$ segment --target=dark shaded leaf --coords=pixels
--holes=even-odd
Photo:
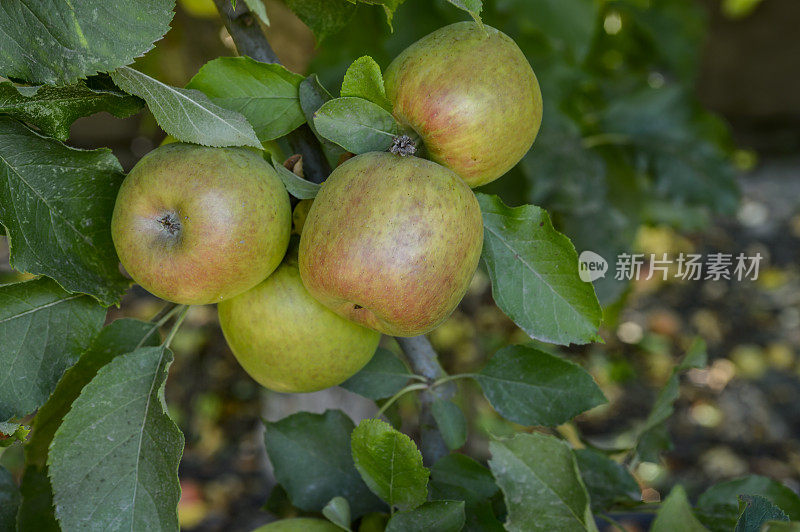
[[[411,373],[404,363],[390,351],[379,347],[369,363],[356,374],[340,385],[343,388],[373,400],[387,398],[398,392],[408,383]]]
[[[589,449],[574,450],[584,484],[585,484],[590,497],[593,512],[602,512],[607,510],[617,503],[637,503],[641,501],[641,490],[637,482],[626,468],[599,452]]]
[[[742,494],[759,495],[766,498],[783,510],[792,520],[800,521],[800,497],[791,489],[776,481],[756,474],[713,485],[699,497],[697,504],[699,518],[708,528],[715,532],[728,532],[735,527],[739,515],[738,506],[738,496]]]
[[[402,511],[393,515],[387,524],[386,532],[459,532],[465,524],[464,501],[432,501],[424,504],[413,510]]]
[[[606,402],[605,397],[588,372],[574,363],[535,349],[522,346],[508,346],[497,352],[476,378],[493,407],[505,418],[521,424],[555,426],[565,422],[580,413]]]
[[[783,511],[766,498],[758,495],[739,495],[740,504],[739,507],[741,514],[738,520],[735,528],[735,532],[760,532],[765,524],[770,521],[781,521],[788,522],[789,518]]]
[[[303,412],[289,416],[276,422],[265,422],[266,430],[265,439],[267,452],[274,468],[276,480],[286,489],[293,504],[304,511],[321,511],[333,497],[342,496],[349,502],[354,519],[366,513],[385,509],[384,505],[366,486],[355,467],[351,453],[351,433],[355,424],[340,410],[329,410],[323,414],[314,414]]]
[[[4,368],[0,375],[0,419],[6,420],[12,417],[22,417],[32,412],[47,400],[65,371],[74,364],[102,326],[106,311],[89,297],[66,293],[50,279],[42,278],[32,281],[0,286],[0,354],[0,367]]]
[[[21,500],[20,492],[10,472],[0,465],[0,532],[14,532],[16,529],[16,521],[17,513]]]
[[[353,16],[356,10],[356,6],[346,0],[285,0],[289,8],[311,29],[319,44],[329,36],[341,31]]]
[[[36,84],[67,85],[98,72],[105,72],[129,64],[150,49],[169,29],[169,24],[173,16],[174,0],[142,0],[135,2],[124,0],[109,0],[102,2],[31,2],[24,0],[4,0],[0,6],[0,76],[21,79]]]
[[[432,412],[438,427],[447,446],[452,450],[458,449],[465,444],[467,436],[467,422],[460,408],[456,404],[451,401],[441,399],[437,399],[432,406]]]
[[[11,264],[16,270],[54,278],[67,291],[91,294],[106,306],[117,303],[130,284],[119,272],[119,263],[111,237],[110,222],[118,189],[124,177],[118,161],[108,149],[87,151],[70,148],[55,140],[41,136],[10,117],[0,117],[0,221],[8,230]]]
[[[101,111],[106,111],[120,118],[125,118],[138,112],[143,106],[143,100],[117,91],[91,89],[83,81],[71,86],[40,86],[30,87],[16,86],[10,82],[2,82],[0,86],[0,114],[6,114],[37,127],[45,134],[64,141],[69,137],[70,125],[79,117],[88,116]]]

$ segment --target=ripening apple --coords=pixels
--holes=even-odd
[[[121,263],[133,279],[144,288],[160,298],[182,304],[207,304],[221,301],[246,291],[265,279],[280,263],[287,249],[291,227],[291,210],[288,194],[274,169],[258,154],[243,148],[215,148],[176,143],[157,148],[141,159],[125,179],[118,193],[111,224],[112,238]]]
[[[316,391],[340,384],[360,370],[374,356],[381,334],[340,317],[316,301],[303,286],[297,266],[297,261],[290,253],[282,265],[269,277],[257,286],[234,298],[221,302],[218,306],[219,319],[223,333],[233,353],[242,367],[260,384],[274,391],[296,393]]]
[[[357,156],[340,165],[322,186],[307,215],[300,242],[299,259],[300,272],[305,286],[314,297],[343,317],[384,333],[396,336],[414,336],[430,331],[450,315],[464,295],[478,264],[483,242],[483,226],[478,202],[471,190],[456,174],[441,165],[422,159],[375,152]]]
[[[540,128],[542,117],[542,97],[537,79],[527,59],[513,40],[500,31],[488,26],[482,28],[473,22],[461,22],[444,27],[419,40],[404,51],[391,63],[385,74],[386,91],[397,120],[417,131],[425,147],[429,158],[451,169],[464,179],[471,188],[494,181],[515,166],[531,147]]]

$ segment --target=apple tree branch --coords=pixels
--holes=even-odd
[[[230,0],[214,0],[223,22],[234,42],[240,55],[246,55],[258,61],[269,63],[280,63],[279,58],[270,45],[255,16],[247,7],[244,2],[238,2],[234,10]],[[424,390],[420,395],[421,409],[420,413],[421,449],[425,464],[429,466],[449,452],[432,416],[432,403],[438,399],[449,399],[454,395],[455,386],[452,382]],[[318,140],[307,125],[303,125],[288,136],[289,143],[294,151],[302,155],[304,172],[308,179],[317,183],[323,182],[332,171],[323,153]],[[405,353],[414,372],[425,377],[431,383],[446,375],[438,360],[437,354],[425,335],[409,338],[395,338]]]

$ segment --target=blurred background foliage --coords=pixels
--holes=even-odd
[[[658,501],[675,483],[683,483],[692,498],[714,482],[750,473],[766,475],[800,491],[800,180],[800,74],[798,70],[800,1],[783,0],[485,0],[484,20],[513,37],[528,57],[542,84],[545,102],[544,123],[534,148],[510,174],[485,188],[513,205],[532,203],[546,208],[579,250],[593,250],[611,262],[609,275],[594,284],[607,311],[602,344],[559,350],[591,371],[610,401],[558,430],[578,446],[592,444],[622,460],[659,390],[696,334],[706,339],[710,366],[687,373],[669,430],[673,448],[658,462],[641,462],[633,469],[646,501]],[[374,414],[374,404],[338,388],[314,394],[282,395],[263,391],[236,364],[218,329],[214,307],[195,307],[173,345],[177,355],[166,390],[170,411],[187,437],[180,473],[183,493],[180,509],[181,526],[188,530],[249,530],[276,517],[299,515],[275,483],[263,447],[261,418],[276,420],[298,410],[322,411],[335,405],[357,418]],[[369,54],[383,67],[412,41],[465,15],[442,0],[406,0],[396,12],[391,33],[381,8],[360,6],[346,28],[320,43],[280,0],[268,0],[269,39],[286,65],[296,72],[317,74],[334,94],[349,63]],[[530,341],[492,302],[488,280],[480,270],[459,310],[431,336],[449,373],[475,371],[502,345]],[[171,31],[136,67],[168,83],[182,87],[207,60],[236,52],[210,0],[179,0]],[[659,276],[629,284],[613,280],[614,257],[631,249],[641,253],[760,253],[766,258],[757,282],[662,281]],[[148,113],[124,120],[102,114],[76,121],[70,143],[80,147],[110,146],[127,169],[165,137]],[[462,382],[460,400],[471,426],[465,451],[483,461],[488,457],[488,438],[523,429],[499,418],[469,382]],[[136,287],[108,319],[125,315],[148,319],[159,310],[159,302]],[[409,395],[388,411],[414,437],[417,404]],[[21,279],[9,268],[6,242],[0,242],[0,283]],[[0,461],[19,475],[21,447],[4,451]],[[634,531],[642,525],[634,516],[622,520]]]

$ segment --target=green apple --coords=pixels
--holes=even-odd
[[[219,318],[223,333],[234,355],[243,368],[260,384],[274,391],[298,393],[316,391],[340,384],[360,370],[370,360],[377,348],[380,338],[379,333],[344,319],[317,302],[306,290],[301,280],[296,259],[290,253],[282,265],[267,279],[247,292],[218,304]]]
[[[222,301],[248,290],[269,276],[280,263],[287,249],[291,228],[291,210],[288,194],[275,171],[260,155],[243,148],[215,148],[176,143],[157,148],[141,159],[125,179],[118,193],[111,224],[112,238],[121,263],[133,279],[145,289],[163,299],[184,304],[204,304]]]
[[[461,22],[444,27],[419,40],[404,51],[391,63],[385,74],[386,91],[397,119],[417,132],[425,146],[429,158],[453,170],[472,187],[483,185],[502,176],[518,163],[533,144],[542,121],[542,97],[537,79],[527,59],[513,40],[498,30],[484,25],[483,29],[474,22]]]
[[[384,333],[396,336],[414,336],[430,331],[450,315],[465,294],[478,263],[483,243],[482,217],[477,200],[467,185],[454,173],[441,165],[422,159],[375,152],[357,156],[340,165],[322,186],[307,215],[300,242],[299,259],[300,272],[305,286],[314,297],[343,317]]]
[[[313,518],[293,518],[278,521],[265,525],[254,530],[253,532],[342,532],[342,529],[330,522],[325,520]]]

